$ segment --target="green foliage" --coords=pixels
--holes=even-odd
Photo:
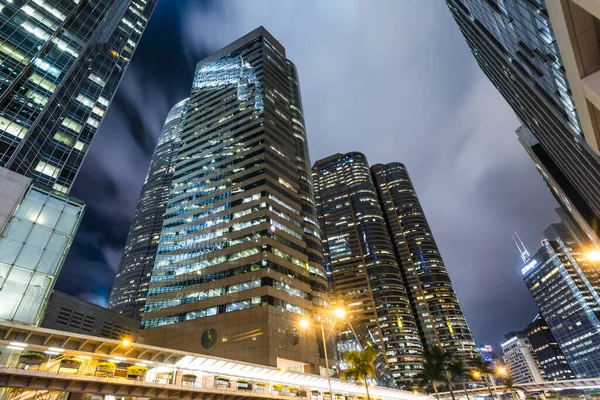
[[[30,352],[22,354],[20,356],[21,359],[36,360],[45,360],[46,358],[47,357],[43,354],[35,352]]]
[[[116,368],[116,364],[112,362],[108,362],[102,361],[97,364],[97,367],[100,368],[107,370],[115,370]]]
[[[374,377],[376,371],[374,363],[378,355],[377,351],[371,347],[367,347],[362,352],[358,351],[350,351],[344,354],[344,359],[351,367],[341,372],[343,379],[347,380],[351,379],[360,382],[366,382],[367,377]]]
[[[134,365],[127,368],[128,374],[129,375],[137,375],[135,376],[144,375],[148,370],[148,368],[143,366],[138,366]]]
[[[193,374],[183,374],[182,376],[183,378],[196,379],[197,377],[197,375]]]
[[[272,385],[273,389],[283,389],[284,386],[280,384],[274,384]]]
[[[491,368],[491,364],[488,362],[483,361],[483,360],[480,355],[479,355],[472,359],[471,364],[472,368],[477,372],[478,372],[482,379],[486,376],[484,375],[492,374],[493,370]]]

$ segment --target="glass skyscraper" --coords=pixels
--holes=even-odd
[[[579,224],[590,240],[598,242],[600,226],[600,161],[583,136],[563,63],[550,22],[545,2],[540,0],[446,0],[448,5],[475,58],[482,70],[510,105],[524,126],[531,131],[533,140],[527,143],[536,162],[545,161],[540,170],[546,173],[546,182],[554,182],[560,186],[561,195],[556,197],[562,207]]]
[[[301,317],[328,303],[327,284],[310,175],[310,165],[298,79],[295,66],[286,57],[284,47],[264,29],[260,27],[198,63],[183,127],[181,141],[143,318],[141,335],[147,343],[314,373],[320,363],[314,330],[299,330]]]
[[[351,324],[368,327],[376,345],[380,348],[397,383],[402,386],[408,385],[420,371],[423,360],[423,348],[413,313],[390,238],[383,213],[366,157],[360,153],[336,154],[316,162],[313,167],[313,178],[326,264],[330,278],[333,298],[342,302],[349,313]]]
[[[157,0],[0,0],[0,210],[0,263],[0,319],[31,324],[40,323],[49,296],[69,249],[85,208],[84,203],[67,195],[153,10]],[[27,188],[15,195],[25,181]]]
[[[597,261],[587,259],[567,229],[563,224],[553,224],[544,231],[546,238],[538,251],[521,269],[524,281],[531,293],[569,365],[577,378],[592,378],[600,375],[600,268]]]
[[[136,319],[141,319],[144,308],[152,270],[154,263],[168,199],[175,165],[181,141],[182,122],[189,99],[185,99],[174,106],[170,111],[160,134],[138,202],[124,251],[109,299],[108,308]]]
[[[31,178],[36,182],[65,193],[69,190],[141,36],[157,0],[106,0],[84,1],[60,0],[0,0],[0,165]]]
[[[375,164],[371,168],[395,251],[420,330],[425,348],[438,346],[460,358],[467,360],[477,355],[476,346],[465,317],[453,287],[445,265],[407,170],[402,163]]]

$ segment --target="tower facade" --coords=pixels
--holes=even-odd
[[[4,213],[0,222],[0,270],[0,301],[3,305],[0,319],[35,325],[40,322],[51,291],[59,274],[85,209],[84,203],[67,195],[153,10],[157,0],[107,0],[85,1],[55,0],[13,0],[0,3],[0,208]],[[27,182],[27,189],[16,195],[23,182]]]
[[[198,63],[183,127],[179,151],[143,318],[141,335],[147,343],[309,372],[319,365],[316,336],[313,330],[302,331],[298,329],[300,318],[327,304],[327,284],[310,175],[310,164],[296,67],[285,57],[285,48],[264,29],[260,27]]]
[[[564,47],[559,51],[556,38],[545,1],[541,0],[534,2],[523,0],[446,0],[448,5],[479,66],[505,99],[525,126],[530,130],[534,141],[529,141],[525,146],[536,162],[542,160],[538,167],[554,194],[561,193],[557,198],[563,209],[572,216],[572,220],[583,225],[581,229],[597,243],[600,232],[600,180],[600,159],[589,144],[597,146],[594,129],[582,129],[576,110],[581,110],[582,106],[575,106],[573,96],[579,88],[579,74],[572,94],[561,54]],[[597,70],[600,65],[600,53],[597,49],[593,18],[577,8],[573,13],[588,25],[577,29],[595,35],[581,38],[586,50],[593,49],[593,53],[580,54],[579,64],[586,64],[590,59]],[[572,1],[548,1],[548,8],[557,9]],[[570,46],[575,42],[567,36],[566,41]],[[553,184],[560,185],[554,191]],[[594,138],[590,143],[586,138]],[[586,123],[583,127],[592,127]]]
[[[550,381],[555,380],[563,380],[576,379],[572,371],[569,364],[563,354],[548,325],[542,317],[538,315],[525,329],[524,332],[528,339],[532,349],[538,361],[544,376],[544,380]]]
[[[438,346],[460,358],[469,359],[477,354],[476,346],[437,245],[407,170],[402,163],[376,164],[371,168],[390,233],[395,253],[397,257],[423,340],[424,347]]]
[[[326,264],[331,283],[333,297],[343,303],[349,314],[351,324],[367,327],[386,360],[393,376],[400,385],[407,385],[420,370],[423,359],[423,348],[413,313],[392,244],[366,157],[360,153],[339,154],[317,161],[313,167],[313,180]]]
[[[109,299],[108,308],[125,315],[140,320],[143,312],[150,282],[151,272],[153,268],[173,176],[174,169],[181,140],[182,123],[189,99],[185,99],[174,106],[168,114],[160,135],[142,188],[126,243],[124,251]]]
[[[61,0],[43,1],[25,0],[5,2],[0,9],[0,165],[30,178],[35,182],[64,193],[68,192],[143,32],[157,0],[116,0],[79,1]]]
[[[587,258],[564,224],[553,224],[544,231],[546,239],[542,242],[542,246],[529,262],[522,267],[521,272],[526,285],[530,291],[570,367],[577,378],[587,378],[600,375],[600,312],[600,266],[597,260]]]

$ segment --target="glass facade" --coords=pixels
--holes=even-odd
[[[315,194],[323,239],[324,254],[334,299],[342,302],[349,313],[351,324],[367,327],[386,360],[393,376],[400,386],[407,386],[420,370],[423,359],[423,347],[394,251],[366,157],[362,153],[335,154],[316,162],[313,167],[313,179],[315,186]]]
[[[467,360],[473,358],[477,353],[474,341],[434,237],[405,166],[401,163],[375,164],[371,168],[389,229],[395,253],[397,257],[423,341],[423,346],[438,346],[460,358]]]
[[[272,365],[280,358],[318,365],[314,334],[300,335],[305,340],[298,340],[298,318],[312,313],[314,307],[327,305],[327,287],[309,169],[309,160],[298,79],[295,67],[285,56],[285,48],[261,27],[198,63],[183,127],[181,140],[142,323],[143,335],[147,343],[199,351]],[[191,334],[203,330],[222,339],[205,346]],[[190,337],[165,337],[174,330]]]
[[[182,121],[187,107],[187,98],[175,105],[170,111],[160,134],[138,202],[125,247],[109,300],[108,308],[136,319],[141,319],[145,304],[152,270],[157,250],[175,165],[181,140]]]
[[[549,327],[542,317],[538,316],[534,321],[527,326],[524,332],[528,339],[532,349],[538,361],[544,376],[544,380],[552,381],[553,380],[561,380],[576,379],[572,371]]]
[[[559,198],[562,208],[577,220],[577,215],[584,215],[585,230],[595,231],[595,241],[600,233],[600,226],[596,223],[600,215],[600,160],[589,147],[582,134],[561,58],[557,47],[544,0],[446,0],[447,4],[480,67],[539,143],[540,149],[556,167],[556,176],[548,177],[558,183],[564,178],[565,186],[560,190],[567,195],[566,199]]]
[[[509,371],[509,376],[513,379],[515,384],[520,384],[544,381],[543,373],[529,340],[526,335],[519,333],[518,335],[508,338],[508,340],[502,343],[501,346],[503,353],[503,360]]]
[[[538,251],[521,269],[524,281],[531,293],[571,368],[577,378],[588,378],[600,376],[600,267],[597,262],[586,259],[576,242],[563,224],[553,224],[545,232],[546,239],[542,242],[543,246]]]
[[[36,182],[65,193],[69,190],[135,49],[157,0],[106,0],[84,1],[60,0],[0,0],[0,165],[31,178]]]
[[[46,302],[61,268],[75,233],[83,215],[85,207],[83,203],[54,191],[49,190],[42,186],[32,185],[21,200],[0,237],[0,306],[0,319],[30,324],[38,324],[41,320]]]

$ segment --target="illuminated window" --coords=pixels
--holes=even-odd
[[[58,175],[60,171],[60,169],[47,163],[40,161],[36,167],[35,170],[36,171],[46,175],[54,178],[58,177]]]
[[[79,133],[83,130],[83,126],[80,124],[70,119],[66,118],[65,117],[61,123],[61,125],[66,127],[78,133]]]
[[[7,133],[11,135],[23,139],[27,131],[28,130],[21,125],[0,116],[0,130]]]

